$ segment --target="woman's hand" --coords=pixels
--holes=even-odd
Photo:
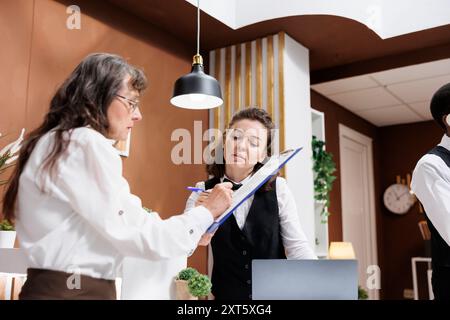
[[[212,189],[210,189],[201,193],[197,199],[195,203],[195,205],[196,207],[202,205],[204,205],[206,201],[210,194],[211,190]]]
[[[206,199],[203,203],[203,206],[209,210],[215,219],[222,215],[230,206],[232,202],[232,183],[228,182],[216,184]]]

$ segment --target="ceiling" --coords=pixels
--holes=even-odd
[[[330,15],[300,15],[273,19],[252,24],[235,30],[202,11],[200,47],[206,60],[210,50],[248,41],[283,31],[309,49],[311,80],[313,89],[374,124],[380,126],[423,121],[431,119],[428,109],[429,101],[432,94],[440,85],[450,81],[450,24],[390,38],[384,40],[365,25],[352,19]],[[184,0],[107,0],[111,5],[127,12],[177,39],[194,53],[196,48],[196,7]]]
[[[274,19],[260,22],[234,30],[206,13],[202,12],[201,17],[201,50],[205,53],[210,50],[251,40],[284,31],[297,41],[301,43],[310,50],[310,67],[312,71],[325,69],[377,58],[408,53],[427,48],[434,48],[445,45],[450,45],[450,24],[383,40],[374,32],[363,24],[351,19],[330,15],[300,15]],[[124,10],[171,35],[195,51],[196,43],[196,8],[185,0],[107,0],[112,4]],[[440,54],[446,54],[450,59],[450,51],[439,50]]]
[[[314,90],[377,126],[383,126],[432,120],[429,108],[431,98],[435,91],[445,84],[450,82],[450,58],[437,61],[399,68],[316,84],[311,86]]]
[[[291,16],[310,15],[331,15],[343,17],[355,20],[367,26],[383,39],[450,24],[449,5],[448,0],[433,0],[432,6],[428,1],[418,0],[396,0],[394,6],[392,0],[365,1],[357,0],[325,1],[297,0],[217,0],[211,1],[185,0],[195,6],[199,5],[202,10],[233,29],[238,29],[258,22]]]

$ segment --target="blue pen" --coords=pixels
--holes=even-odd
[[[204,192],[205,190],[201,188],[191,187],[187,187],[187,191],[188,190],[195,192]]]

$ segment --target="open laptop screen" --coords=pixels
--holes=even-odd
[[[252,300],[356,300],[358,297],[358,281],[357,260],[299,260],[271,259],[259,260],[257,259],[252,261]]]

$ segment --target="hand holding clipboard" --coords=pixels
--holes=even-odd
[[[206,231],[208,233],[213,233],[237,208],[257,191],[261,187],[303,148],[297,148],[284,151],[278,155],[274,155],[267,159],[262,167],[244,184],[236,191],[233,194],[233,198],[231,206],[217,219],[213,223]]]

